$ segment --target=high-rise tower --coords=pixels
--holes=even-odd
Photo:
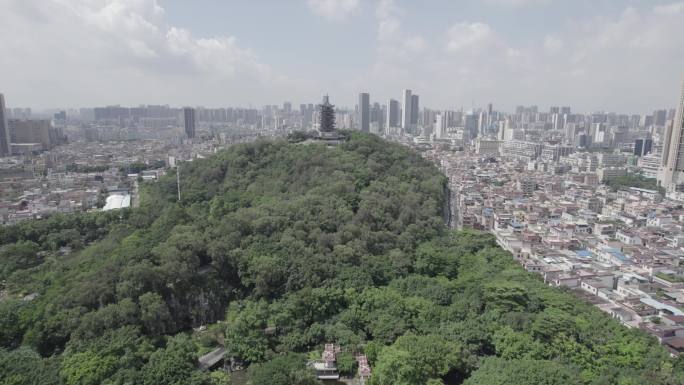
[[[193,139],[195,137],[196,121],[196,112],[194,108],[188,107],[183,108],[184,116],[184,126],[186,135],[189,139]]]
[[[679,100],[677,106],[677,111],[672,124],[666,129],[663,142],[661,169],[659,170],[658,181],[660,185],[671,191],[675,189],[677,185],[684,183],[684,87],[684,82],[683,82]]]
[[[7,119],[5,102],[3,94],[0,94],[0,157],[4,156],[8,156],[11,154],[10,143],[10,136],[8,123]]]
[[[411,128],[413,133],[416,134],[420,114],[419,101],[419,96],[415,94],[412,94],[411,99]]]
[[[393,99],[389,99],[387,107],[386,130],[387,134],[391,133],[391,129],[395,128],[400,126],[401,121],[400,114],[400,106],[398,101]]]
[[[403,92],[402,119],[401,126],[404,132],[412,132],[411,128],[412,116],[412,91],[406,88]]]
[[[370,97],[368,93],[359,93],[359,102],[358,106],[359,112],[359,125],[358,129],[363,132],[370,132]]]

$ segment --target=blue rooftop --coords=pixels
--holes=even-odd
[[[606,252],[610,253],[610,254],[619,259],[623,261],[629,261],[630,259],[626,256],[619,250],[615,248],[606,248]]]
[[[593,253],[587,250],[578,250],[574,253],[579,257],[585,258],[589,258],[593,257]]]

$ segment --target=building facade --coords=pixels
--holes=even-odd
[[[11,151],[10,146],[10,135],[5,104],[4,95],[0,93],[0,157],[5,156],[9,156]]]
[[[683,80],[680,98],[677,105],[677,111],[672,125],[668,126],[664,133],[661,168],[659,175],[658,181],[662,186],[671,191],[678,185],[684,183],[684,142],[681,140],[684,133],[684,82]]]
[[[358,119],[359,123],[358,125],[358,129],[363,132],[370,132],[370,98],[369,93],[359,93],[358,112]]]
[[[195,137],[196,125],[196,112],[194,108],[186,107],[183,109],[184,117],[184,125],[185,131],[187,138],[192,139]]]
[[[403,107],[402,116],[402,124],[401,126],[404,132],[408,132],[408,133],[412,132],[411,126],[412,118],[412,91],[406,88],[403,92],[403,102],[402,109]]]
[[[389,99],[387,107],[386,130],[387,133],[390,133],[393,128],[400,127],[401,123],[400,105],[398,101],[393,99]]]

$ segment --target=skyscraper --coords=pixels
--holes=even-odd
[[[384,130],[385,126],[386,110],[386,106],[380,104],[376,102],[371,105],[370,110],[370,128],[371,132],[377,134],[381,134]]]
[[[403,111],[401,126],[404,132],[412,132],[411,128],[412,114],[412,91],[406,88],[403,92],[403,103],[402,107]]]
[[[493,120],[493,105],[490,101],[487,106],[486,123],[486,125],[488,129],[492,126]]]
[[[605,124],[603,123],[595,123],[591,126],[593,137],[593,143],[601,143],[605,142],[607,131],[606,133],[607,128]]]
[[[653,114],[653,124],[657,126],[665,126],[667,119],[667,110],[655,110]]]
[[[368,93],[359,93],[359,101],[358,105],[359,111],[359,130],[363,132],[370,132],[370,98]]]
[[[399,127],[401,118],[400,117],[400,109],[399,102],[393,99],[389,99],[388,104],[387,110],[386,127],[386,133],[390,133],[392,128]]]
[[[7,118],[5,102],[3,94],[0,94],[0,157],[10,155],[10,136]]]
[[[413,133],[416,134],[419,117],[420,113],[419,104],[419,96],[415,94],[414,93],[411,97],[411,116],[410,114],[411,128]]]
[[[673,190],[678,184],[684,183],[684,143],[682,139],[684,132],[684,83],[683,81],[680,97],[677,106],[677,111],[672,125],[668,126],[664,133],[663,144],[661,168],[659,171],[658,180],[661,185],[669,190]]]
[[[324,132],[333,132],[335,129],[335,116],[334,105],[329,103],[329,98],[326,94],[323,98],[322,102],[319,106],[320,111],[319,118],[319,131],[323,133]]]
[[[478,131],[478,116],[475,112],[471,111],[465,115],[464,120],[464,127],[469,136],[469,138],[473,139],[477,137],[479,132]]]
[[[442,112],[444,113],[439,113],[435,115],[434,128],[433,130],[437,139],[442,139],[446,138],[447,134],[447,112]]]
[[[185,131],[187,138],[192,139],[195,137],[196,123],[196,112],[194,108],[188,107],[183,108],[184,116],[184,123]]]

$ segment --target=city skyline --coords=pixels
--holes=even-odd
[[[399,385],[588,385],[605,384],[684,385],[684,5],[682,0],[2,0],[0,23],[8,32],[0,35],[0,295],[0,384],[80,385],[97,384],[287,385],[366,384]]]
[[[9,1],[0,22],[17,32],[0,38],[10,55],[0,62],[0,72],[15,74],[2,80],[9,106],[30,106],[39,109],[89,107],[114,104],[158,104],[222,106],[259,106],[283,100],[297,102],[318,100],[322,93],[334,94],[339,106],[354,106],[360,90],[370,93],[373,100],[398,99],[402,88],[421,90],[423,105],[438,109],[467,109],[493,102],[500,110],[511,111],[517,105],[539,105],[548,100],[554,105],[571,105],[577,111],[647,112],[657,108],[671,107],[684,73],[684,52],[673,48],[684,44],[684,3],[669,1],[577,1],[571,5],[552,0],[508,0],[466,1],[455,4],[439,0],[425,9],[406,1],[312,0],[223,4],[213,1],[192,2],[143,0],[112,0],[96,5],[87,1]],[[202,13],[201,24],[192,16]],[[332,78],[327,68],[336,68]]]

